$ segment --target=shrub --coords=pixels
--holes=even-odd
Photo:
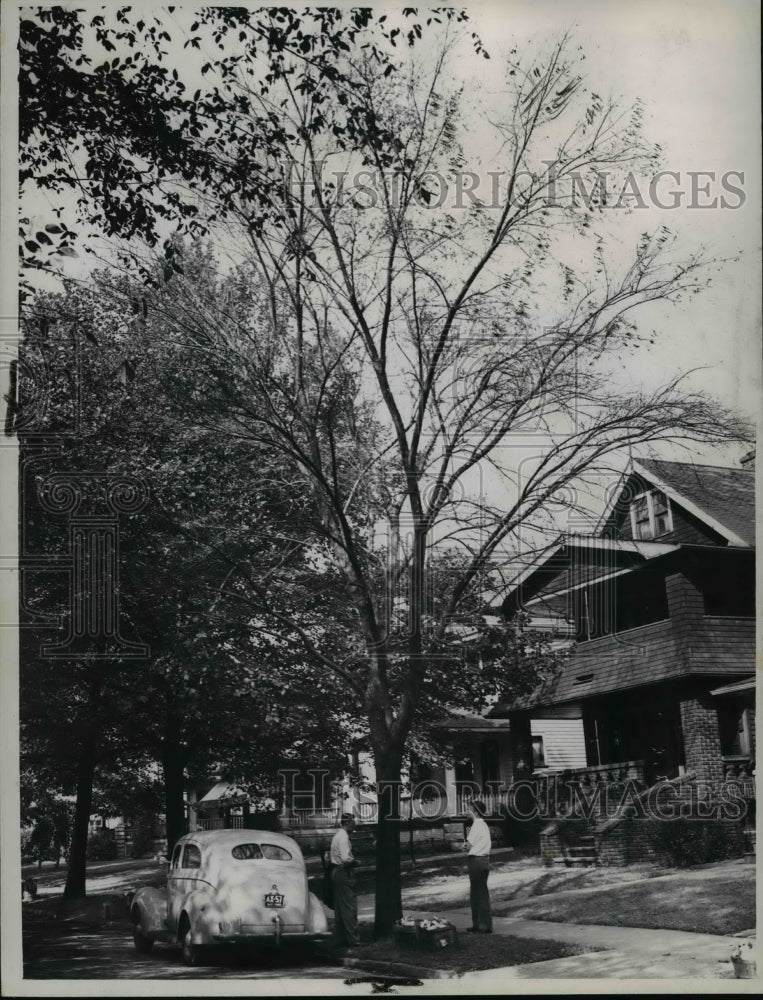
[[[669,864],[676,867],[687,867],[721,860],[729,856],[729,832],[720,822],[683,818],[664,821],[653,821],[650,826],[649,839],[657,851],[662,854]]]
[[[115,860],[118,856],[116,840],[113,831],[104,828],[96,831],[89,836],[87,848],[87,859],[92,861]]]

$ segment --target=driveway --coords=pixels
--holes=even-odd
[[[183,964],[179,950],[164,944],[157,944],[150,955],[137,955],[134,950],[129,925],[119,921],[112,926],[63,932],[55,927],[30,926],[24,933],[24,976],[28,979],[156,979],[164,980],[187,979],[273,979],[277,978],[312,979],[348,979],[348,970],[307,954],[302,956],[255,956],[230,952],[211,959],[211,964],[191,969]]]

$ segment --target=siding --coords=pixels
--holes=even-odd
[[[575,649],[558,682],[550,702],[576,700],[624,688],[639,686],[683,673],[683,666],[671,621],[662,621],[579,644]],[[578,676],[592,674],[591,680],[576,684]]]
[[[697,673],[738,675],[754,670],[754,621],[750,619],[707,617],[698,620],[682,641],[683,632],[667,620],[577,644],[550,697],[544,698],[543,704],[574,701],[618,690],[632,688],[668,679]],[[580,683],[576,678],[591,674],[590,680]]]
[[[531,736],[541,736],[543,740],[545,767],[555,769],[582,768],[587,766],[584,732],[582,719],[563,720],[531,719]]]
[[[708,617],[703,618],[691,642],[691,670],[697,672],[722,673],[752,672],[755,668],[755,622],[752,618]]]

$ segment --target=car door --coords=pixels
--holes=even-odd
[[[180,907],[179,912],[181,912],[187,898],[200,884],[202,857],[200,846],[194,843],[187,843],[184,848],[181,864],[182,864],[183,888],[183,906]]]
[[[182,901],[184,881],[182,877],[182,858],[184,845],[178,842],[173,851],[168,872],[167,892],[168,896],[167,923],[170,930],[176,932],[179,916],[182,909]]]

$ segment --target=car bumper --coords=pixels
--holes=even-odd
[[[215,944],[245,945],[264,944],[285,944],[289,942],[314,943],[330,940],[332,936],[330,932],[282,932],[278,937],[275,933],[267,934],[252,934],[244,933],[211,935]]]

